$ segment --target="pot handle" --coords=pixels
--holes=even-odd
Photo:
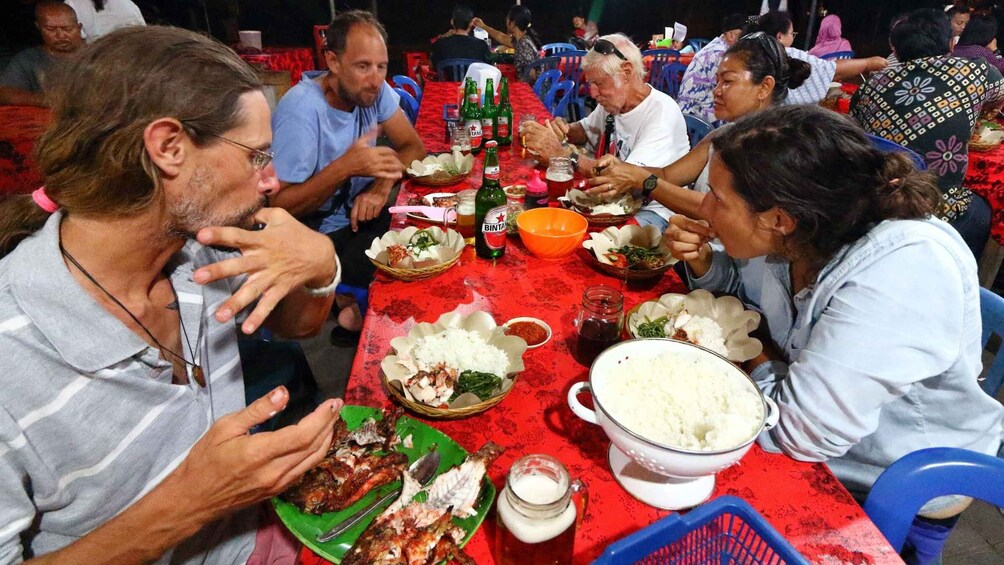
[[[583,391],[587,391],[592,394],[590,383],[585,381],[572,384],[567,396],[567,401],[572,411],[580,418],[592,424],[598,424],[597,417],[595,411],[588,408],[581,404],[577,398],[578,394]]]
[[[774,400],[768,396],[764,395],[763,397],[768,409],[768,412],[765,419],[764,430],[769,430],[775,427],[779,421],[780,411],[778,406]]]

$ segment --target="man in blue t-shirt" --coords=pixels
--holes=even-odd
[[[272,118],[274,165],[282,187],[271,203],[286,209],[331,238],[341,259],[344,283],[359,287],[368,287],[375,269],[364,254],[373,240],[389,230],[390,216],[385,208],[391,191],[406,165],[425,156],[425,149],[417,133],[399,107],[399,97],[386,82],[387,63],[386,34],[383,27],[368,11],[349,11],[339,15],[327,29],[325,55],[328,71],[304,73],[304,78],[281,98]],[[351,331],[358,330],[362,320],[357,310],[344,307],[339,316],[339,326]],[[393,147],[376,147],[375,142],[378,132],[387,137]]]

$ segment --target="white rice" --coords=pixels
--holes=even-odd
[[[505,378],[508,361],[505,351],[487,343],[479,333],[456,328],[449,328],[441,332],[417,339],[411,353],[419,370],[433,370],[437,364],[444,363],[446,367],[456,369],[458,373],[468,370],[490,373]]]
[[[687,334],[689,340],[701,346],[711,350],[723,356],[727,356],[727,350],[722,332],[722,328],[716,321],[711,318],[697,315],[690,315],[688,320],[680,326]]]
[[[603,383],[602,396],[598,399],[609,416],[631,431],[650,441],[669,446],[698,451],[717,451],[739,446],[752,438],[758,430],[763,417],[763,405],[759,393],[749,381],[737,375],[714,370],[698,363],[681,365],[679,358],[665,355],[652,359],[628,359],[616,365]]]

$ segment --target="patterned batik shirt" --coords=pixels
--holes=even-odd
[[[717,82],[716,75],[722,57],[729,48],[720,35],[710,42],[696,54],[684,73],[677,99],[680,108],[683,113],[695,116],[709,123],[714,123],[716,119],[714,114],[713,97],[713,91]]]
[[[903,145],[921,155],[930,170],[938,176],[938,185],[947,203],[941,217],[951,222],[966,212],[973,195],[963,184],[968,164],[968,146],[971,133],[984,106],[1004,99],[1004,79],[999,71],[982,60],[976,62],[947,55],[911,60],[873,75],[855,94],[851,103],[851,114],[868,132]]]
[[[514,62],[519,80],[526,82],[532,82],[533,78],[530,73],[532,64],[539,58],[539,49],[529,36],[525,35],[521,38],[516,40],[514,50]]]

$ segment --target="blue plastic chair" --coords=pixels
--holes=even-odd
[[[481,61],[473,59],[454,58],[452,59],[446,59],[439,61],[436,67],[438,77],[442,81],[447,81],[458,82],[462,81],[465,76],[470,65]]]
[[[904,153],[912,160],[919,171],[925,171],[927,168],[927,164],[921,156],[912,150],[895,142],[873,134],[867,134],[873,145],[882,152],[899,151]]]
[[[570,101],[574,95],[575,85],[571,80],[562,80],[554,83],[547,93],[543,102],[546,107],[553,117],[557,117],[566,118]],[[561,99],[556,99],[561,92]]]
[[[684,114],[685,121],[691,149],[697,146],[699,142],[715,128],[713,126],[700,118],[689,114]]]
[[[808,565],[808,561],[803,557],[745,501],[735,496],[722,496],[692,510],[684,516],[674,513],[610,545],[592,565],[621,565],[630,563],[661,564],[689,564],[720,563]]]
[[[687,65],[676,61],[670,61],[662,65],[656,81],[653,85],[653,87],[665,93],[675,100],[680,90],[683,76],[687,69]]]
[[[422,88],[411,78],[405,75],[396,75],[391,78],[394,85],[402,89],[406,90],[410,89],[411,93],[420,106],[421,103],[423,92]]]
[[[541,49],[545,56],[552,56],[558,53],[577,50],[576,46],[570,43],[550,43],[542,46]]]
[[[418,116],[419,105],[417,101],[410,93],[402,88],[394,87],[393,89],[400,97],[400,106],[408,118],[412,125],[414,125]]]
[[[667,63],[674,61],[678,62],[680,55],[678,51],[670,49],[653,49],[642,51],[643,59],[650,56],[652,57],[651,63],[649,69],[648,81],[653,87],[657,87],[657,83],[663,66]]]
[[[550,69],[538,74],[538,77],[533,87],[533,91],[542,102],[553,84],[561,80],[561,71],[558,69]]]
[[[570,80],[575,84],[574,92],[569,102],[570,106],[576,110],[576,114],[571,117],[577,120],[586,115],[584,99],[581,92],[583,84],[582,81],[582,60],[587,52],[580,50],[561,52],[557,56],[560,60],[558,68],[562,70],[562,75],[565,79]]]
[[[535,75],[539,77],[544,71],[556,69],[560,71],[561,59],[555,56],[548,57],[543,57],[539,58],[529,65],[530,70],[531,68],[531,76]]]
[[[985,351],[992,335],[996,334],[1004,341],[1004,299],[987,288],[980,288],[980,303],[982,322],[982,344]],[[984,391],[992,397],[996,397],[1004,381],[1004,349],[1001,350],[995,356],[981,384]],[[1004,342],[1000,346],[1004,348]]]
[[[872,487],[863,506],[864,510],[896,551],[902,549],[911,524],[919,509],[930,500],[943,495],[962,495],[980,499],[997,506],[1004,506],[1004,460],[996,457],[958,448],[928,448],[909,453],[890,465],[878,478]]]
[[[693,38],[688,41],[688,45],[693,49],[695,53],[699,51],[707,45],[712,40],[704,38]]]
[[[855,55],[853,51],[840,51],[826,54],[820,57],[821,59],[826,60],[850,59],[854,58]]]

